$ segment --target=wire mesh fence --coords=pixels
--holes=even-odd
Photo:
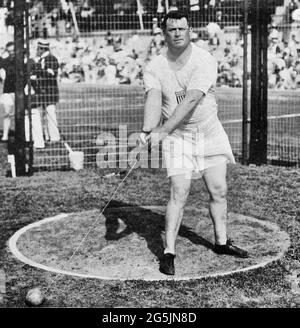
[[[34,115],[44,123],[35,139],[42,138],[43,144],[36,143],[34,149],[34,168],[51,170],[70,167],[69,153],[65,146],[66,141],[72,150],[84,152],[84,167],[106,168],[124,168],[128,165],[137,137],[142,125],[144,96],[143,81],[143,69],[152,58],[161,52],[165,46],[160,24],[163,16],[169,10],[183,9],[189,12],[192,27],[191,38],[193,43],[211,52],[218,62],[217,94],[220,118],[227,133],[237,160],[242,156],[242,130],[243,84],[245,75],[250,89],[250,54],[246,72],[244,68],[244,41],[242,33],[244,12],[244,1],[214,0],[181,0],[85,1],[30,1],[29,10],[29,24],[30,56],[34,61],[32,72],[32,86],[37,96]],[[276,24],[276,29],[270,25],[269,64],[268,160],[275,162],[283,161],[299,163],[299,86],[298,49],[293,64],[295,79],[294,87],[280,84],[278,63],[272,63],[271,51],[277,51],[271,40],[276,30],[282,38],[284,45],[291,36],[290,30],[298,31],[297,22],[292,17],[290,2],[285,1],[284,10],[274,7],[273,23]],[[140,165],[144,167],[163,165],[157,151],[149,155],[146,149],[141,158]],[[49,103],[48,98],[53,96],[55,85],[49,87],[41,85],[47,79],[57,80],[59,100]],[[6,35],[12,36],[12,23],[8,19]],[[285,61],[283,46],[280,56],[277,52],[277,61]],[[37,45],[41,37],[46,41],[43,50]],[[13,1],[8,1],[6,5],[10,14]],[[248,55],[251,47],[249,32],[248,39]],[[50,61],[46,58],[50,53],[52,57]],[[44,92],[44,99],[38,96]]]
[[[283,15],[277,15],[270,26],[269,35],[268,58],[268,85],[269,89],[268,100],[268,158],[271,163],[295,166],[299,166],[299,157],[300,141],[299,137],[300,125],[300,104],[299,102],[300,90],[300,16],[297,18],[294,13],[300,13],[299,2],[295,1],[286,1],[285,10],[278,11]]]

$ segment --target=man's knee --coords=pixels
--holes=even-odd
[[[224,183],[222,184],[218,184],[213,186],[210,190],[210,195],[212,200],[218,202],[222,202],[226,201],[228,189],[226,184]]]
[[[4,107],[4,116],[5,118],[9,118],[14,116],[14,110],[13,106],[6,105],[2,106]]]
[[[5,110],[4,114],[4,118],[9,119],[7,118],[11,118],[15,115],[13,113],[7,112]]]
[[[183,205],[186,203],[189,193],[189,188],[180,187],[176,186],[176,187],[173,186],[171,193],[171,200],[177,204],[179,204]]]

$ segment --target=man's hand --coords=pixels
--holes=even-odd
[[[150,134],[150,130],[149,132],[146,132],[142,131],[139,136],[138,143],[139,146],[145,146],[148,142],[149,138],[148,138]]]
[[[148,138],[148,142],[151,143],[151,146],[154,147],[159,145],[160,141],[164,140],[167,137],[168,133],[164,130],[165,129],[161,126],[154,128],[151,132],[147,137]]]
[[[149,133],[141,132],[140,135],[138,142],[138,144],[144,146],[148,143],[148,139]]]

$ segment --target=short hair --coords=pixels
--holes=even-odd
[[[9,41],[6,45],[6,48],[13,46],[14,46],[14,42],[13,41]]]
[[[187,11],[171,10],[164,16],[161,26],[164,31],[166,29],[167,21],[168,19],[172,19],[179,20],[183,18],[187,18],[186,19],[189,25],[189,16]]]

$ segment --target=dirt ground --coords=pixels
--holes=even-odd
[[[42,221],[23,233],[17,241],[17,247],[22,254],[36,263],[41,264],[51,269],[67,271],[71,274],[95,277],[104,279],[137,280],[191,279],[195,278],[228,274],[234,271],[245,270],[263,265],[281,257],[290,244],[288,235],[279,229],[277,225],[267,221],[263,222],[246,216],[230,213],[228,223],[228,232],[230,237],[234,239],[236,243],[250,252],[250,259],[241,259],[223,255],[217,255],[212,251],[214,242],[212,224],[207,210],[191,208],[186,209],[177,244],[176,269],[176,277],[169,277],[162,274],[158,271],[159,259],[163,252],[164,226],[164,207],[149,207],[133,206],[131,207],[108,208],[102,216],[99,210],[94,210],[72,213],[58,220]]]

